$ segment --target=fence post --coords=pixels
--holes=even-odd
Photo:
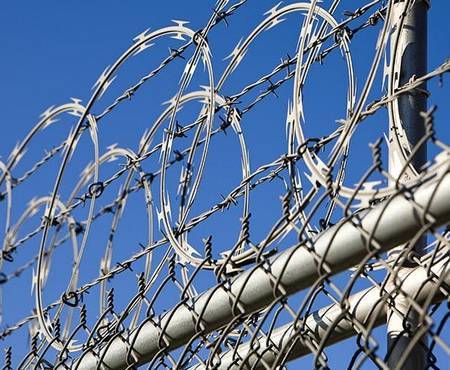
[[[393,93],[396,88],[415,78],[424,75],[427,70],[427,12],[429,5],[428,0],[416,0],[412,1],[400,0],[393,5],[393,32],[391,37],[390,60],[390,69],[388,92]],[[420,113],[427,110],[427,96],[425,84],[407,94],[401,96],[390,104],[389,109],[389,171],[393,178],[403,183],[413,180],[420,168],[427,161],[426,144],[422,145],[412,159],[411,164],[405,171],[401,172],[406,163],[405,159],[425,134],[425,125]],[[397,368],[398,361],[408,345],[415,328],[419,325],[418,316],[415,312],[409,313],[409,303],[400,295],[395,300],[395,310],[389,311],[387,323],[387,336],[388,344],[387,363],[390,369]],[[408,360],[403,364],[402,369],[421,370],[427,368],[427,358],[426,337],[424,337],[410,353]],[[426,237],[422,237],[414,247],[414,251],[419,255],[423,255],[423,250],[426,245]],[[406,258],[403,264],[405,272],[414,267],[413,263]],[[391,256],[400,254],[404,248],[400,247],[390,252]]]

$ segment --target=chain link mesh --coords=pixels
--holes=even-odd
[[[386,317],[397,316],[402,323],[396,340],[407,338],[408,344],[396,367],[400,369],[413,351],[424,350],[429,368],[444,368],[450,352],[448,340],[449,294],[449,216],[437,216],[433,209],[441,184],[448,184],[450,159],[445,132],[436,134],[436,105],[422,113],[426,136],[409,148],[400,122],[390,143],[380,139],[354,147],[360,125],[377,126],[376,120],[386,122],[385,110],[396,110],[399,97],[424,89],[428,81],[441,80],[450,70],[449,61],[396,87],[388,52],[395,28],[401,27],[401,20],[392,19],[394,1],[374,0],[343,12],[346,1],[282,3],[267,11],[259,24],[245,35],[224,63],[214,46],[215,34],[233,28],[233,18],[250,5],[250,1],[218,1],[207,24],[195,31],[180,21],[161,29],[143,32],[112,66],[102,73],[86,105],[76,98],[67,104],[49,108],[4,162],[0,162],[1,203],[4,227],[0,279],[3,291],[32,286],[33,298],[14,296],[15,305],[28,314],[3,327],[0,334],[5,349],[3,369],[65,369],[100,368],[205,369],[281,369],[302,366],[325,369],[344,365],[352,369],[368,366],[387,369],[391,350],[386,345]],[[110,125],[116,111],[131,103],[145,85],[172,72],[173,64],[181,73],[177,94],[164,106],[142,137],[136,151],[116,144],[101,152],[103,123]],[[333,69],[338,55],[342,58],[348,83],[343,113],[322,135],[311,136],[315,123],[307,114],[306,92],[309,75],[318,64]],[[263,34],[287,23],[299,34],[295,51],[281,56],[281,62],[230,93],[225,83],[252,52],[251,46]],[[256,141],[246,134],[256,111],[287,103],[287,115],[279,118],[287,130],[283,153],[264,162],[253,159]],[[365,216],[378,208],[376,223],[382,223],[385,214],[391,215],[393,198],[407,202],[419,223],[413,234],[388,242],[378,237],[377,227],[365,228]],[[170,52],[137,82],[117,93],[112,81],[126,68],[125,62],[153,50],[159,42]],[[370,70],[357,75],[351,44],[367,32],[376,33]],[[43,135],[62,121],[72,124],[71,132],[59,143],[33,159],[25,152]],[[238,176],[226,175],[225,167],[211,170],[211,152],[224,150],[233,139],[238,157],[229,161],[238,170]],[[366,252],[362,255],[344,247],[335,252],[341,230],[349,225],[358,232]],[[404,183],[390,174],[385,161],[391,149],[400,154],[404,170],[416,173],[414,180]],[[145,219],[147,239],[130,246],[118,234],[139,218]],[[37,187],[42,176],[56,178],[45,196],[37,196],[23,206],[21,189]],[[220,195],[207,188],[209,176],[232,176],[233,185]],[[371,153],[363,174],[356,181],[351,168],[364,146]],[[253,207],[254,199],[272,198],[280,195],[278,214],[264,214],[264,207]],[[415,153],[425,145],[434,157],[422,169],[411,168]],[[94,153],[84,168],[77,163],[79,151]],[[396,88],[376,96],[378,79]],[[414,245],[425,236],[428,242],[422,254],[417,252]],[[126,212],[128,204],[139,204],[139,211]],[[421,191],[434,188],[424,204]],[[405,15],[415,1],[405,0]],[[399,254],[385,253],[400,244]],[[298,276],[290,270],[295,261],[298,265]],[[216,74],[217,63],[225,66],[222,73]],[[356,76],[363,84],[359,92],[356,88]],[[2,320],[12,320],[5,309]],[[222,241],[224,226],[229,236]],[[251,305],[246,297],[256,295]]]

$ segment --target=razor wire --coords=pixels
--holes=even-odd
[[[150,368],[262,369],[289,368],[289,362],[310,353],[312,368],[329,368],[328,345],[355,335],[353,352],[347,354],[348,369],[370,365],[387,370],[388,353],[384,353],[376,327],[386,322],[387,308],[404,319],[403,330],[412,342],[396,367],[400,368],[417,344],[426,349],[429,367],[437,369],[446,364],[442,357],[449,355],[448,332],[449,236],[448,219],[438,222],[432,211],[434,192],[424,207],[414,197],[425,185],[438,187],[449,177],[449,146],[435,131],[436,105],[422,115],[427,135],[411,148],[398,120],[393,142],[380,140],[367,145],[372,161],[354,186],[345,180],[352,169],[348,161],[359,156],[352,140],[364,121],[381,116],[385,108],[396,118],[396,99],[413,91],[423,91],[427,81],[438,79],[450,71],[449,60],[422,76],[415,76],[403,86],[395,86],[394,63],[387,51],[395,28],[402,28],[402,20],[391,19],[394,1],[374,0],[339,14],[346,1],[279,3],[265,13],[262,21],[245,34],[223,63],[210,43],[220,26],[232,28],[234,17],[250,2],[219,0],[204,27],[194,31],[183,21],[138,35],[129,48],[101,74],[86,105],[79,99],[46,110],[27,135],[0,165],[1,202],[4,228],[0,278],[2,288],[25,280],[31,269],[34,301],[15,297],[30,313],[3,328],[0,334],[5,348],[4,368],[81,369],[85,358],[94,359],[96,369],[112,369],[108,350],[119,340],[126,349],[119,368],[134,368],[144,364]],[[102,123],[174,63],[181,63],[179,83],[175,92],[141,138],[135,151],[115,143],[102,152]],[[303,96],[309,75],[316,63],[326,67],[330,56],[341,53],[346,77],[344,114],[325,136],[312,136]],[[372,231],[365,230],[360,216],[399,197],[411,204],[422,226],[397,255],[387,255]],[[281,57],[281,62],[230,94],[225,87],[259,38],[287,21],[298,34],[298,42]],[[254,167],[246,127],[252,113],[265,105],[287,104],[287,113],[280,120],[286,129],[285,153]],[[208,156],[225,139],[234,139],[239,157],[239,180],[215,201],[204,206],[202,187],[208,175]],[[366,245],[367,255],[342,273],[326,258],[333,248],[332,240],[321,255],[315,247],[322,234],[340,226],[339,219],[351,221]],[[304,292],[290,291],[273,269],[278,256],[293,247],[308,254],[318,273]],[[128,61],[170,41],[169,55],[100,110],[99,106],[114,88],[113,82]],[[240,302],[246,285],[235,292],[232,284],[251,271],[263,271],[273,286],[272,303],[253,309]],[[138,197],[146,218],[147,240],[127,248],[128,257],[112,262],[123,249],[115,241],[119,228],[135,221],[126,211],[127,204]],[[275,186],[282,195],[278,214],[268,230],[261,232],[253,225],[252,199],[257,192],[270,193]],[[209,300],[199,311],[198,302],[204,291],[223,291],[232,307],[233,320],[210,328],[206,315]],[[20,166],[35,138],[65,121],[71,122],[69,135],[40,158]],[[369,30],[378,32],[372,63],[365,76],[356,75],[351,42]],[[35,180],[49,166],[55,177],[53,188],[17,209],[14,195]],[[390,149],[402,156],[405,171],[412,170],[416,178],[405,184],[390,175],[383,163]],[[189,338],[174,338],[169,331],[171,320],[181,312],[187,312],[196,334]],[[158,334],[157,351],[147,358],[135,348],[140,333],[150,325]],[[227,248],[215,236],[217,230],[207,224],[215,219],[215,228],[226,214],[234,218],[233,241]],[[414,153],[426,144],[438,153],[423,169],[412,168]],[[69,176],[79,148],[92,151],[91,162],[86,164],[77,180]],[[101,223],[110,222],[95,267],[88,253],[99,241]],[[65,287],[51,287],[56,262],[67,266]],[[415,241],[426,235],[430,241],[423,256],[414,252]],[[387,90],[381,96],[374,91],[380,68]],[[372,298],[369,312],[359,313],[365,294]],[[397,296],[406,301],[408,312],[402,312],[395,304]],[[25,352],[14,349],[13,337],[28,347]],[[282,103],[281,88],[290,88],[290,98]],[[411,311],[418,315],[419,323],[408,320]],[[216,73],[216,64],[225,63],[222,73]],[[406,13],[415,1],[405,0]],[[357,91],[356,77],[363,82],[361,91]],[[59,167],[50,167],[62,156]],[[91,274],[98,267],[98,277]],[[2,309],[2,319],[9,317]]]

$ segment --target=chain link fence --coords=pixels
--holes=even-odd
[[[48,109],[4,162],[0,162],[1,204],[3,230],[0,281],[3,292],[32,288],[33,296],[3,294],[3,327],[0,334],[5,349],[3,369],[132,369],[144,366],[153,369],[206,369],[363,368],[400,369],[417,356],[431,369],[445,368],[448,363],[449,273],[450,165],[447,127],[434,120],[439,108],[434,105],[421,113],[424,135],[412,145],[407,139],[398,102],[403,97],[429,93],[431,82],[440,81],[435,94],[446,94],[442,79],[450,70],[449,60],[401,84],[395,60],[403,22],[417,1],[404,0],[401,13],[394,12],[397,2],[376,0],[363,2],[351,10],[347,1],[291,2],[274,6],[243,36],[226,61],[214,45],[218,35],[233,28],[233,20],[253,2],[218,0],[208,22],[196,31],[182,21],[137,36],[130,47],[99,77],[86,104],[77,99]],[[133,101],[145,84],[172,74],[175,67],[181,76],[172,98],[163,107],[152,101],[159,111],[133,151],[119,143],[102,150],[102,129],[116,120],[115,112]],[[333,70],[338,56],[344,66],[343,115],[330,124],[315,121],[307,115],[308,78],[318,65]],[[234,93],[225,88],[260,37],[288,23],[299,41],[281,56],[281,61],[245,84],[234,84]],[[247,134],[257,111],[271,110],[276,105],[288,110],[275,124],[286,130],[282,154],[263,162],[254,154],[259,138]],[[159,42],[167,54],[155,50],[156,67],[123,90],[113,83],[131,60],[153,52]],[[360,74],[351,45],[371,31],[370,67]],[[134,244],[119,238],[120,228],[132,228],[135,222],[144,228],[145,240]],[[47,145],[46,134],[64,121],[72,128],[59,143]],[[43,177],[53,179],[47,191],[23,202],[22,188],[38,189]],[[226,173],[226,159],[221,167],[209,163],[233,144],[230,159],[236,177]],[[377,120],[392,123],[380,130],[372,144],[356,136],[377,126]],[[207,179],[223,176],[227,191],[217,195]],[[431,159],[420,168],[414,165],[415,155],[427,146]],[[363,173],[352,172],[363,149],[367,151]],[[6,304],[11,299],[24,315],[10,323],[15,314]],[[394,176],[387,163],[394,155],[401,168]],[[278,206],[265,209],[266,199],[276,197]],[[325,127],[317,137],[310,134],[319,123]],[[89,153],[90,162],[82,164],[78,153]],[[35,141],[45,146],[45,151],[33,149]],[[380,79],[384,81],[384,93],[379,94]],[[390,129],[389,140],[381,138]]]

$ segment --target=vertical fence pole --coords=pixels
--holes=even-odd
[[[389,92],[393,93],[396,87],[403,85],[413,78],[425,75],[427,68],[427,13],[429,4],[427,0],[414,0],[409,2],[405,0],[397,0],[394,6],[393,20],[396,24],[391,37],[390,62],[390,81]],[[404,158],[409,155],[414,147],[425,134],[425,125],[420,113],[427,110],[427,101],[426,86],[423,85],[407,94],[401,96],[390,106],[389,159],[389,170],[392,176],[404,183],[413,180],[420,168],[426,161],[427,154],[425,144],[421,147],[411,162],[412,167],[401,173],[406,162]],[[405,297],[398,294],[394,301],[396,309],[389,312],[387,323],[387,341],[388,346],[387,363],[390,369],[400,368],[410,370],[421,370],[427,368],[427,359],[426,336],[419,342],[410,353],[407,360],[402,365],[398,363],[408,345],[418,323],[418,315],[414,312],[409,312],[409,305]],[[421,255],[426,244],[426,237],[422,237],[414,247],[415,253]],[[407,260],[403,264],[403,273],[407,273],[415,265]],[[391,258],[397,256],[404,249],[400,247],[390,253]]]

